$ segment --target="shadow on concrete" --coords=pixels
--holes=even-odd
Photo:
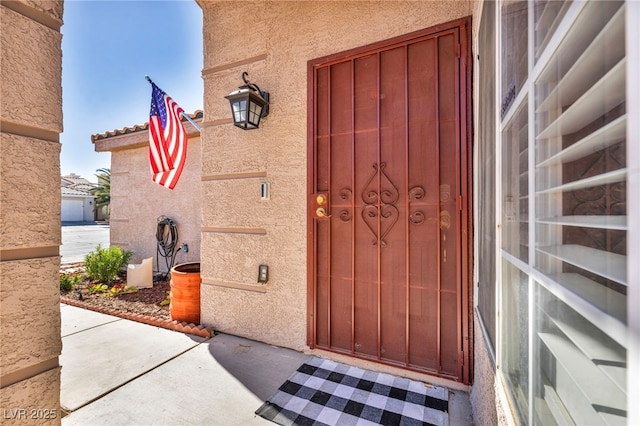
[[[273,396],[280,386],[305,362],[312,357],[303,353],[225,334],[218,334],[208,342],[210,354],[224,369],[243,384],[246,388],[263,401]]]

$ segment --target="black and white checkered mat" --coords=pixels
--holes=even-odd
[[[429,387],[422,383],[381,373],[377,373],[315,357],[302,365],[256,413],[262,417],[281,425],[437,425],[448,425],[448,392],[445,388]]]

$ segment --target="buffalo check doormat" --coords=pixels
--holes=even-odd
[[[436,387],[429,387],[419,382],[349,366],[320,358],[313,357],[299,368],[279,389],[271,398],[256,411],[257,415],[281,425],[448,425],[448,389]]]

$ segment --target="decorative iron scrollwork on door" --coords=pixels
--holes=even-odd
[[[342,209],[339,213],[339,217],[343,222],[347,222],[351,220],[352,218],[352,214],[350,209]],[[346,202],[347,201],[351,198],[352,194],[352,190],[348,188],[344,188],[339,191],[339,193],[340,199]]]
[[[380,244],[380,247],[386,247],[387,245],[385,238],[398,220],[399,214],[397,207],[395,205],[399,198],[399,191],[385,172],[386,163],[373,164],[374,172],[365,186],[361,196],[364,203],[361,213],[364,222],[375,237],[372,241],[373,245]]]
[[[419,186],[415,186],[408,191],[410,207],[409,214],[409,222],[415,225],[421,225],[425,220],[425,216],[423,210],[413,210],[411,207],[411,202],[422,199],[425,195],[425,191],[423,187]]]

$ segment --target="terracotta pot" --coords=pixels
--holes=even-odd
[[[200,325],[200,286],[201,282],[200,269],[200,263],[186,263],[174,266],[171,270],[171,278],[170,285],[171,289],[170,306],[170,319]]]

